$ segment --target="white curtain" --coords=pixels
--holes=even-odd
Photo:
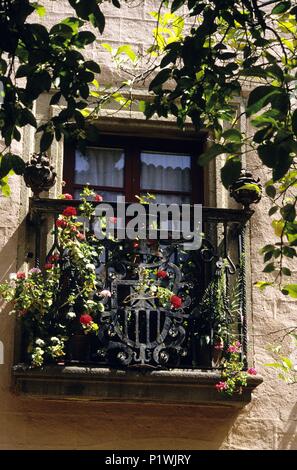
[[[173,191],[171,192],[180,191],[191,192],[191,157],[187,155],[168,154],[153,152],[141,152],[141,189],[164,190]],[[172,198],[172,201],[159,201],[162,202],[175,202]]]
[[[88,147],[84,155],[80,151],[76,151],[75,162],[75,183],[80,184],[84,184],[88,183],[91,185],[117,187],[123,187],[124,179],[124,167],[125,159],[123,149],[99,148]]]

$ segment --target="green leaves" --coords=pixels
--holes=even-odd
[[[198,160],[198,163],[202,166],[206,165],[207,164],[213,159],[217,156],[224,153],[226,151],[224,146],[219,144],[213,144],[209,149],[201,154]]]
[[[160,71],[151,82],[149,86],[149,91],[155,90],[156,88],[161,87],[162,84],[168,80],[171,75],[171,70],[167,68]]]
[[[48,130],[43,132],[40,142],[40,151],[43,152],[47,150],[49,148],[53,141],[54,136],[54,132]]]
[[[294,113],[293,111],[292,120],[292,129],[295,136],[297,137],[297,109],[295,109]]]
[[[92,33],[88,31],[80,31],[79,33],[74,36],[72,41],[75,46],[79,48],[83,48],[87,45],[95,41],[96,40],[96,36]]]
[[[0,180],[4,178],[12,171],[16,174],[18,175],[22,175],[25,167],[25,164],[23,160],[18,155],[10,153],[8,153],[0,157]]]
[[[242,167],[240,158],[236,156],[233,156],[228,158],[224,166],[221,170],[221,176],[222,182],[225,188],[228,189],[229,187],[240,175]]]
[[[260,86],[251,91],[249,96],[246,113],[248,117],[258,112],[270,102],[271,102],[271,99],[277,95],[283,95],[284,92],[279,88],[272,86]]]
[[[282,293],[285,295],[288,295],[293,298],[297,299],[297,284],[286,284],[288,285],[284,285],[282,289]]]
[[[284,1],[280,2],[272,9],[271,14],[274,15],[278,15],[283,13],[287,11],[291,6],[291,1]]]

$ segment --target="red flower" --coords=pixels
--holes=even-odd
[[[168,273],[166,271],[162,270],[161,270],[157,272],[157,277],[161,279],[166,279],[168,277]]]
[[[25,272],[18,272],[16,275],[17,279],[25,279],[26,277],[26,276]]]
[[[77,215],[77,211],[75,207],[70,206],[66,208],[65,208],[62,214],[63,216],[68,217],[76,216]]]
[[[67,193],[66,193],[62,195],[63,197],[63,199],[68,200],[73,200],[73,196],[71,194]]]
[[[50,262],[48,263],[53,263],[59,260],[60,256],[57,254],[53,254],[55,255],[51,255],[48,260]]]
[[[252,367],[253,368],[250,368],[247,370],[248,374],[253,375],[257,375],[257,373],[256,369]]]
[[[59,219],[57,219],[56,222],[56,226],[61,228],[65,228],[69,225],[68,224],[65,220]]]
[[[97,194],[96,194],[94,198],[95,202],[102,202],[103,201],[103,197],[101,195]]]
[[[176,295],[172,295],[170,299],[171,305],[175,308],[180,308],[182,304],[182,299],[180,297]]]
[[[139,247],[139,243],[138,242],[134,242],[133,244],[133,248],[138,249]]]
[[[93,318],[88,314],[86,313],[80,316],[80,323],[84,325],[88,325],[93,322]]]
[[[44,265],[44,269],[47,270],[49,270],[53,268],[55,266],[51,263],[47,263]]]

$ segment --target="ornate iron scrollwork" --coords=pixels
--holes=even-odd
[[[137,253],[137,263],[132,264],[124,260],[111,263],[107,266],[107,276],[112,294],[109,308],[103,314],[101,327],[99,331],[99,340],[103,347],[99,348],[99,356],[105,356],[109,362],[124,366],[148,368],[159,367],[173,367],[178,365],[180,361],[187,353],[185,322],[189,319],[189,307],[191,303],[191,298],[185,294],[182,307],[175,311],[161,306],[157,299],[147,294],[146,289],[139,289],[143,282],[142,273],[146,270],[157,270],[166,269],[173,283],[173,293],[179,293],[185,286],[182,281],[182,273],[179,266],[169,261],[165,254],[170,257],[170,250],[162,250],[163,256],[151,253],[146,243],[142,243],[143,249]],[[129,280],[129,274],[136,278]]]

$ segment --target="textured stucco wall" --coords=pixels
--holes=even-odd
[[[252,324],[250,328],[251,347],[250,353],[258,370],[264,377],[264,383],[256,389],[252,402],[240,411],[223,407],[219,408],[198,406],[134,404],[111,404],[82,401],[49,401],[42,399],[31,399],[15,395],[11,390],[11,368],[14,352],[14,320],[5,308],[0,316],[0,339],[5,345],[5,364],[0,366],[0,449],[158,449],[297,449],[297,423],[296,386],[288,387],[276,379],[274,372],[262,366],[270,359],[265,348],[268,332],[293,324],[296,314],[296,303],[285,298],[270,290],[264,295],[252,289]],[[27,208],[28,193],[18,177],[13,177],[11,181],[12,193],[10,199],[0,198],[0,279],[6,278],[8,273],[19,268],[24,261],[24,219]],[[124,7],[120,10],[107,6],[109,13],[104,40],[115,44],[126,43],[139,44],[142,49],[148,42],[148,33],[154,25],[147,11],[156,10],[157,2],[145,1],[143,6],[138,0],[135,8]],[[262,277],[261,271],[262,263],[258,248],[269,242],[271,231],[266,213],[268,202],[265,197],[257,209],[250,226],[251,254],[250,265],[252,283]],[[111,83],[117,78],[117,74],[110,63],[108,54],[97,45],[90,50],[90,55],[104,63],[103,70],[104,81]],[[46,1],[48,14],[44,21],[55,21],[72,13],[66,2]],[[26,157],[33,151],[34,143],[30,131],[26,130],[21,150]],[[248,166],[265,181],[266,177],[255,158]],[[54,144],[52,154],[58,165],[61,158],[61,146]],[[38,110],[41,115],[49,113],[48,108],[40,106]]]

